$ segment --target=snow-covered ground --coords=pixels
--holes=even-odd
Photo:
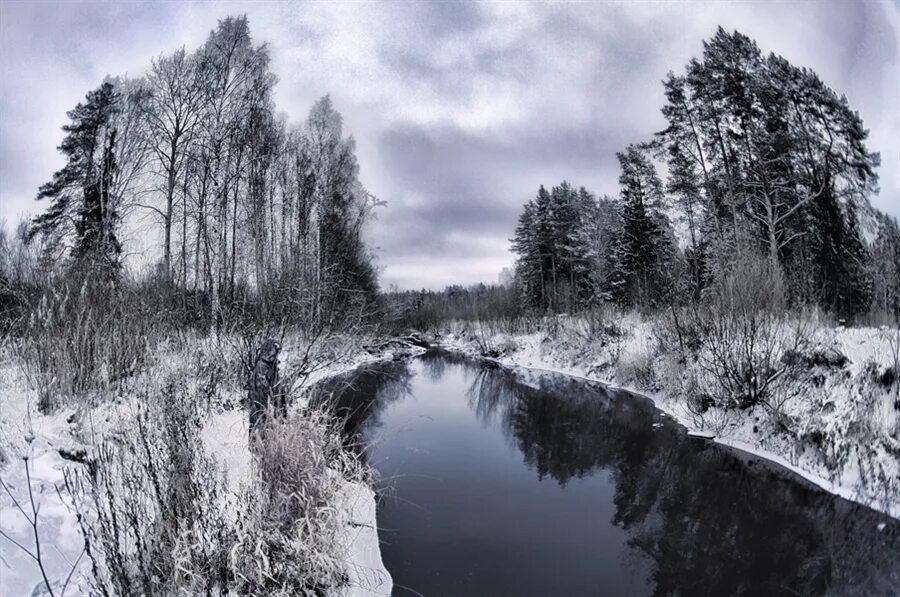
[[[658,322],[629,313],[615,322],[622,333],[616,337],[586,333],[587,326],[576,318],[561,317],[543,322],[538,332],[527,334],[506,334],[489,325],[455,323],[449,327],[440,343],[447,348],[475,356],[487,356],[514,370],[526,381],[545,372],[563,373],[646,395],[661,409],[696,434],[780,464],[830,492],[900,519],[900,382],[889,383],[897,338],[895,329],[815,327],[811,351],[846,356],[846,363],[811,365],[801,378],[790,382],[782,389],[786,397],[779,417],[761,405],[747,410],[710,408],[702,413],[691,407],[687,395],[703,373],[695,364],[679,362],[661,348],[657,336]]]
[[[656,323],[631,314],[616,322],[623,333],[616,337],[591,335],[577,318],[558,318],[532,334],[507,335],[488,327],[456,324],[442,337],[442,345],[477,357],[488,349],[497,361],[516,370],[526,382],[549,372],[562,373],[641,392],[692,431],[712,436],[714,440],[781,464],[831,492],[900,518],[900,416],[896,385],[885,384],[884,376],[895,359],[889,330],[869,328],[821,328],[816,331],[815,346],[848,357],[845,364],[812,366],[807,377],[791,386],[795,393],[781,408],[792,424],[787,431],[764,408],[727,412],[712,408],[702,414],[688,407],[685,397],[686,380],[698,372],[690,366],[678,365],[669,354],[661,352]],[[63,489],[64,473],[96,439],[130,421],[132,389],[157,385],[167,372],[196,371],[196,363],[217,361],[197,356],[214,354],[215,346],[207,339],[199,339],[187,349],[161,347],[144,372],[91,409],[70,404],[45,417],[33,410],[34,394],[18,366],[6,354],[0,356],[0,476],[13,497],[0,488],[0,529],[25,549],[34,550],[33,519],[23,456],[27,456],[44,566],[56,594],[71,574],[66,594],[86,594],[89,588],[90,562],[82,554],[82,539],[74,508]],[[349,585],[340,589],[340,595],[390,595],[393,581],[382,563],[378,541],[374,493],[364,485],[348,482],[342,492]],[[205,447],[225,471],[230,490],[235,493],[253,477],[245,411],[239,407],[242,391],[235,382],[217,386],[214,400],[207,406],[201,435]],[[316,355],[317,367],[306,379],[304,387],[369,363],[406,356],[421,351],[404,343],[356,338]],[[0,536],[0,595],[29,595],[42,586],[40,570],[26,551]],[[303,361],[302,343],[286,341],[281,358],[283,372]],[[200,374],[191,383],[205,383]]]
[[[37,523],[44,568],[56,595],[71,574],[65,593],[69,595],[88,594],[91,571],[89,559],[82,554],[83,542],[75,511],[64,487],[64,470],[82,465],[65,458],[78,458],[105,433],[127,427],[133,413],[129,388],[149,387],[181,368],[195,376],[191,383],[205,383],[192,364],[203,361],[198,355],[214,353],[213,342],[199,338],[187,348],[159,349],[149,365],[128,387],[104,396],[92,410],[74,403],[60,407],[52,415],[41,415],[33,407],[35,397],[18,365],[9,356],[0,354],[0,477],[10,493],[0,488],[0,529],[8,538],[0,536],[0,596],[42,594],[43,582],[39,566],[25,550],[35,551],[31,496],[38,512]],[[392,580],[381,559],[375,515],[375,494],[363,484],[347,482],[342,495],[346,534],[343,540],[348,552],[347,573],[351,585],[340,589],[340,594],[359,597],[391,594]],[[252,477],[252,460],[248,443],[248,413],[240,407],[241,390],[237,384],[220,383],[206,408],[201,436],[206,449],[224,470],[230,491],[236,494]],[[367,363],[407,356],[421,350],[398,342],[375,345],[371,338],[347,338],[337,346],[333,344],[312,359],[317,364],[303,385],[304,389],[325,378],[348,372]],[[281,357],[281,371],[288,371],[303,359],[302,343],[286,341]],[[31,497],[23,457],[28,456]]]

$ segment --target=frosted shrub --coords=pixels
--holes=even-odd
[[[669,311],[657,318],[654,323],[653,334],[658,344],[659,353],[672,353],[677,355],[679,363],[683,366],[695,360],[697,354],[703,345],[703,330],[698,312],[694,309],[672,307]]]
[[[348,481],[365,481],[365,470],[356,457],[343,449],[338,426],[319,410],[282,421],[273,417],[250,439],[256,474],[238,496],[229,492],[226,480],[201,441],[202,419],[197,406],[200,396],[170,382],[159,395],[144,395],[130,429],[110,437],[97,448],[83,470],[69,470],[66,485],[75,502],[93,572],[95,593],[104,595],[215,594],[290,595],[317,594],[346,582],[346,547],[340,542],[346,521],[343,516]]]
[[[791,364],[783,361],[782,356],[789,351],[797,352],[805,340],[805,331],[802,326],[792,326],[783,306],[783,282],[780,273],[772,270],[763,258],[750,254],[742,254],[737,257],[729,269],[714,283],[704,304],[698,309],[697,324],[701,334],[701,346],[698,352],[698,364],[712,382],[710,393],[718,406],[747,408],[762,404],[777,410],[786,398],[782,392]]]
[[[365,471],[356,458],[344,449],[338,428],[323,411],[314,410],[285,420],[269,417],[267,423],[251,441],[259,477],[246,501],[247,509],[237,526],[237,541],[231,553],[236,589],[241,594],[316,594],[327,588],[344,584],[346,557],[340,542],[343,526],[340,504],[348,481],[363,481]]]
[[[616,364],[616,369],[617,379],[621,382],[627,384],[632,384],[637,388],[654,390],[657,389],[657,379],[653,368],[654,358],[647,350],[640,350],[633,353],[627,353],[619,358]]]
[[[194,397],[170,382],[159,396],[142,395],[131,428],[110,437],[97,447],[84,470],[67,474],[67,486],[75,501],[88,555],[91,559],[96,593],[105,595],[162,594],[180,586],[187,593],[208,593],[225,584],[230,576],[226,559],[233,534],[226,521],[225,484],[215,464],[203,450],[200,438],[200,420]]]
[[[500,351],[496,348],[495,337],[497,332],[496,327],[492,322],[476,322],[475,327],[474,336],[481,356],[490,357],[496,357],[500,356]]]
[[[21,337],[13,344],[31,388],[38,394],[38,407],[41,412],[51,412],[65,396],[81,395],[132,375],[142,366],[154,337],[152,318],[130,300],[128,295],[109,296],[110,289],[85,283],[81,285],[65,284],[47,291],[30,317]]]
[[[619,338],[625,334],[619,324],[624,315],[609,304],[603,304],[585,310],[579,314],[577,318],[572,318],[575,322],[576,332],[584,339],[588,341],[609,340]]]

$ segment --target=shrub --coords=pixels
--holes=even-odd
[[[259,480],[246,502],[247,509],[237,527],[237,542],[232,551],[232,563],[235,575],[235,588],[238,593],[295,595],[317,592],[346,582],[346,556],[341,538],[346,521],[341,514],[347,480],[363,481],[365,476],[364,469],[352,454],[344,450],[339,429],[323,411],[315,410],[285,420],[269,417],[266,424],[253,439],[252,444]]]
[[[635,387],[645,389],[657,389],[657,382],[655,373],[653,368],[654,358],[646,351],[640,351],[626,355],[624,358],[619,358],[616,364],[616,371],[618,380],[623,383],[634,384]]]
[[[622,314],[610,305],[605,304],[585,310],[572,320],[576,322],[576,330],[581,337],[588,341],[609,340],[620,338],[625,335],[618,322],[622,320]]]
[[[742,253],[712,286],[704,302],[697,310],[697,323],[702,339],[702,347],[698,352],[700,366],[714,382],[711,392],[719,406],[745,408],[763,404],[778,410],[785,397],[779,393],[792,366],[781,357],[789,350],[799,351],[806,342],[806,330],[802,324],[792,328],[783,304],[783,282],[780,272],[773,270],[765,259],[749,253]]]
[[[38,409],[44,413],[52,411],[64,396],[83,395],[132,375],[143,365],[148,353],[149,345],[155,342],[155,326],[152,318],[132,295],[123,291],[87,283],[69,282],[46,290],[30,316],[21,336],[13,340],[13,345],[29,383],[38,395]]]
[[[346,547],[341,541],[346,522],[343,512],[348,480],[365,481],[365,470],[356,457],[342,449],[339,427],[319,410],[285,420],[267,416],[267,423],[252,436],[250,444],[256,474],[239,494],[231,493],[216,461],[207,452],[202,444],[201,387],[195,395],[175,381],[167,383],[159,395],[142,394],[132,427],[105,439],[84,467],[67,472],[67,486],[75,502],[93,572],[95,593],[106,595],[157,594],[233,594],[278,595],[317,594],[346,581]]]
[[[168,593],[176,586],[188,593],[210,593],[226,585],[231,576],[228,564],[228,550],[234,534],[227,521],[223,479],[214,463],[203,450],[200,438],[201,422],[195,399],[174,383],[168,383],[160,396],[141,395],[132,427],[106,439],[99,445],[83,470],[67,474],[67,486],[75,500],[88,554],[91,560],[96,592],[105,595],[155,594]]]

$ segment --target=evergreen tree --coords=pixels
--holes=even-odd
[[[537,242],[537,209],[535,200],[530,200],[525,205],[518,221],[514,236],[511,240],[513,252],[517,254],[515,270],[515,277],[522,302],[529,306],[540,306],[543,300],[543,274],[541,266],[542,263]],[[545,192],[542,185],[541,192]]]
[[[28,237],[42,234],[50,240],[48,246],[57,251],[71,238],[71,255],[75,263],[111,276],[118,270],[121,247],[116,235],[119,218],[113,193],[117,164],[117,131],[114,118],[119,108],[119,96],[112,82],[106,81],[98,88],[88,93],[85,100],[67,114],[72,123],[63,126],[66,136],[58,149],[67,157],[66,165],[54,174],[52,180],[39,187],[37,200],[50,199],[51,203],[46,211],[34,219]]]
[[[881,214],[877,214],[879,227],[878,235],[873,243],[870,259],[870,269],[873,286],[873,308],[880,312],[888,314],[896,321],[900,321],[900,227],[894,218]]]
[[[568,182],[564,181],[548,192],[542,184],[536,196],[524,206],[514,236],[511,240],[513,252],[517,254],[516,277],[524,303],[535,308],[554,311],[573,310],[591,301],[593,289],[591,256],[593,251],[591,229],[598,226],[595,198],[583,188],[577,192]]]
[[[812,287],[806,291],[820,307],[844,317],[851,317],[868,311],[871,301],[871,281],[868,270],[869,256],[860,236],[854,208],[850,203],[843,210],[831,192],[825,192],[818,202],[812,204],[809,217],[806,244],[810,258],[802,264],[809,269]]]
[[[583,187],[578,192],[578,219],[570,241],[573,254],[577,256],[574,266],[574,273],[580,304],[586,305],[598,304],[612,299],[611,281],[614,262],[614,255],[621,229],[621,219],[618,206],[615,201],[607,197],[596,198]]]
[[[633,305],[653,305],[662,300],[670,282],[666,269],[666,265],[671,255],[669,244],[671,236],[665,233],[664,228],[666,221],[660,210],[664,198],[662,184],[653,165],[641,147],[631,145],[623,152],[617,154],[621,169],[620,174],[622,226],[616,249],[612,286],[615,299],[622,304]]]
[[[790,295],[795,302],[814,301],[844,314],[865,310],[870,290],[865,271],[865,250],[855,218],[875,187],[878,156],[868,153],[865,144],[867,134],[857,113],[811,71],[794,66],[778,55],[764,56],[754,41],[746,36],[719,28],[713,38],[705,42],[702,57],[690,60],[683,77],[670,73],[664,82],[667,128],[656,135],[667,159],[669,188],[689,229],[684,251],[690,273],[692,293],[695,299],[710,278],[726,270],[737,243],[749,243],[766,256],[773,270],[787,270]],[[839,284],[830,282],[834,275],[841,275]]]
[[[560,311],[565,309],[574,310],[575,306],[576,290],[575,272],[576,264],[580,257],[576,248],[570,242],[578,220],[578,201],[577,192],[564,180],[560,185],[552,188],[546,221],[550,233],[548,247],[550,262],[552,285],[552,302],[551,306],[554,311]]]

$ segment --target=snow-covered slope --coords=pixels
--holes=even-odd
[[[441,342],[445,347],[480,357],[486,352],[499,363],[517,370],[525,378],[547,372],[563,373],[644,394],[691,431],[700,432],[722,443],[780,464],[830,492],[900,518],[900,400],[897,396],[898,383],[889,389],[877,381],[893,366],[890,330],[871,328],[817,330],[818,345],[848,357],[845,365],[813,367],[803,381],[790,386],[792,397],[784,402],[780,416],[761,406],[746,410],[723,410],[713,407],[702,413],[689,407],[686,393],[691,387],[687,380],[702,373],[691,366],[677,364],[671,356],[661,352],[654,330],[656,324],[631,313],[618,322],[622,337],[590,338],[575,319],[559,318],[532,334],[509,335],[467,324],[452,325]],[[789,430],[781,423],[790,421]]]

